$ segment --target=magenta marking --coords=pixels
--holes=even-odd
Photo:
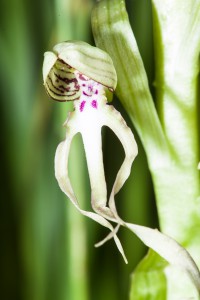
[[[82,112],[84,108],[86,101],[82,101],[80,105],[80,111]]]
[[[97,101],[96,100],[92,100],[91,104],[93,108],[97,109]]]
[[[88,90],[91,92],[93,92],[93,85],[91,84],[89,85],[88,86]]]
[[[88,95],[84,90],[83,93],[85,96],[91,96],[89,95]]]
[[[98,90],[97,91],[96,89],[95,94],[98,94]]]

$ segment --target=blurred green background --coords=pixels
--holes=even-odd
[[[53,102],[46,94],[42,82],[42,71],[43,53],[51,49],[55,44],[64,40],[75,39],[82,40],[93,44],[90,22],[90,14],[94,0],[37,0],[33,1],[21,0],[1,0],[0,9],[0,51],[1,67],[0,76],[1,98],[0,104],[1,136],[1,221],[2,225],[1,240],[1,257],[2,261],[1,274],[1,289],[2,299],[23,300],[94,300],[106,299],[115,300],[128,299],[131,274],[139,261],[145,254],[147,250],[133,234],[123,229],[118,233],[130,264],[125,265],[113,242],[109,242],[96,250],[93,245],[107,234],[106,229],[80,215],[60,190],[54,176],[54,156],[57,145],[65,137],[65,130],[62,126],[68,111],[72,110],[71,104]],[[135,133],[139,148],[139,154],[133,166],[132,173],[126,184],[117,196],[118,213],[127,221],[154,227],[158,225],[152,185],[144,152],[138,137]],[[150,0],[127,0],[127,9],[151,85],[154,77],[151,8]],[[84,153],[81,139],[78,135],[74,140],[70,156],[70,174],[77,197],[83,208],[90,210],[90,189]],[[117,139],[108,129],[103,129],[104,158],[108,190],[110,191],[117,171],[123,159],[123,150]],[[114,98],[113,104],[123,115],[130,127],[134,130],[118,99]]]

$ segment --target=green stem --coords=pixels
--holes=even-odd
[[[196,169],[198,160],[197,153],[198,155],[197,110],[197,91],[199,67],[200,36],[200,6],[199,1],[194,0],[190,1],[185,1],[183,6],[179,0],[175,1],[171,4],[168,4],[168,10],[171,10],[169,15],[166,9],[167,5],[167,1],[162,1],[162,5],[158,0],[153,0],[153,13],[154,29],[155,45],[156,67],[156,79],[155,83],[157,95],[157,100],[159,108],[159,114],[167,137],[175,158],[184,166]],[[179,14],[177,14],[177,5],[179,2]]]
[[[200,205],[198,198],[199,192],[199,175],[197,169],[199,151],[198,146],[197,105],[197,97],[198,75],[199,70],[198,61],[200,42],[200,6],[199,1],[185,1],[184,5],[179,0],[169,3],[162,1],[153,0],[153,13],[155,45],[156,65],[156,88],[159,113],[163,126],[171,151],[171,159],[170,164],[163,169],[153,173],[158,201],[159,214],[163,230],[174,237],[186,246],[191,247],[191,252],[200,264],[200,258],[199,253],[200,241],[199,236],[196,230],[200,225],[200,221],[198,209]]]

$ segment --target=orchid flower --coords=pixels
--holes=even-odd
[[[132,164],[138,152],[137,145],[133,134],[121,115],[113,106],[109,104],[106,95],[115,90],[117,83],[117,75],[112,61],[109,55],[105,52],[84,42],[74,41],[59,43],[53,48],[53,52],[46,52],[44,60],[43,73],[44,85],[49,96],[53,99],[61,102],[68,101],[73,101],[74,105],[74,111],[69,113],[68,117],[64,125],[66,128],[66,139],[58,145],[55,157],[55,175],[61,189],[71,201],[80,213],[92,219],[110,230],[110,232],[107,237],[96,245],[97,247],[102,245],[109,239],[113,238],[126,263],[127,261],[121,244],[117,236],[117,232],[120,226],[126,227],[136,234],[147,246],[151,248],[170,263],[180,266],[190,274],[196,286],[200,289],[200,276],[199,271],[195,263],[187,251],[174,240],[155,229],[125,222],[118,216],[114,198],[121,188],[129,176]],[[68,173],[68,160],[71,143],[73,138],[77,133],[81,133],[84,146],[89,174],[91,189],[91,204],[94,212],[85,211],[80,207],[72,187]],[[102,140],[101,131],[103,126],[108,126],[119,139],[124,149],[125,155],[124,161],[117,174],[109,199],[107,199],[107,191],[104,171],[102,147]],[[115,228],[112,223],[116,224]]]

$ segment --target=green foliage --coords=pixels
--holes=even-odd
[[[130,300],[137,300],[150,299],[166,300],[167,296],[166,277],[164,273],[164,269],[166,266],[166,262],[159,257],[156,253],[150,250],[146,256],[139,264],[135,270],[132,276],[131,283]]]

